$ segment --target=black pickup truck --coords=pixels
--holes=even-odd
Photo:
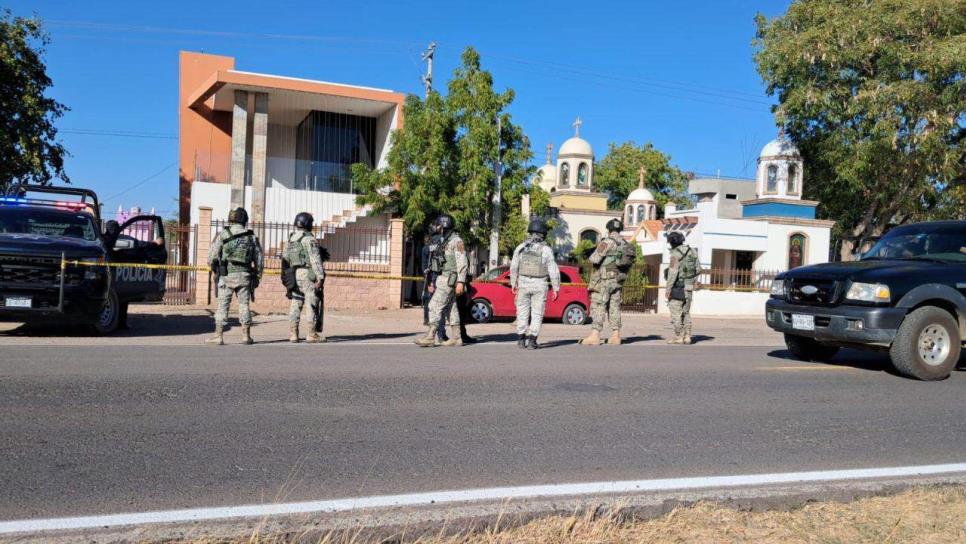
[[[13,185],[0,200],[0,321],[32,323],[72,322],[89,325],[97,334],[107,334],[125,325],[128,305],[133,302],[159,301],[163,298],[165,287],[165,271],[130,267],[108,267],[107,263],[164,264],[167,260],[162,219],[156,216],[137,216],[120,225],[110,220],[102,225],[96,193],[86,189],[23,185]],[[69,264],[62,268],[62,261],[81,261],[86,265]],[[33,197],[59,195],[60,200]]]
[[[797,268],[775,277],[766,307],[766,321],[771,328],[784,333],[786,345],[793,355],[803,360],[828,360],[843,346],[866,347],[888,352],[894,367],[903,375],[924,380],[939,380],[948,377],[958,362],[966,327],[966,221],[946,221],[913,224],[897,227],[888,232],[858,261],[815,265]]]

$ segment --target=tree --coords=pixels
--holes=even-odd
[[[376,211],[398,213],[404,220],[409,233],[425,232],[428,222],[442,212],[453,216],[468,245],[477,245],[488,239],[492,227],[490,204],[494,186],[494,168],[501,148],[503,165],[502,188],[503,232],[514,234],[519,223],[521,194],[526,191],[525,180],[532,170],[528,163],[532,156],[527,138],[506,111],[514,97],[513,91],[494,92],[492,74],[482,69],[479,53],[467,47],[444,95],[432,90],[425,100],[410,95],[405,102],[405,124],[393,136],[386,170],[373,170],[364,165],[353,165],[353,182],[360,188],[359,203],[373,206]],[[502,134],[497,134],[497,117],[502,123]]]
[[[769,94],[776,95],[780,104],[773,109],[777,122],[798,146],[805,162],[805,197],[820,201],[819,214],[837,221],[835,234],[841,241],[841,257],[848,259],[863,240],[881,235],[891,224],[961,215],[961,199],[955,198],[966,180],[964,141],[966,130],[966,3],[962,0],[796,0],[783,16],[770,20],[758,14],[754,57]]]
[[[0,12],[0,124],[0,189],[4,189],[12,182],[29,182],[48,184],[54,176],[70,182],[64,171],[64,159],[68,154],[61,143],[56,141],[57,132],[53,122],[69,109],[45,94],[52,82],[47,74],[43,58],[49,39],[38,18],[13,17],[8,8]]]
[[[639,186],[639,171],[642,166],[646,168],[645,186],[652,191],[661,208],[668,202],[683,204],[688,200],[687,187],[688,175],[670,163],[670,157],[655,148],[649,143],[639,146],[629,141],[620,144],[610,143],[605,157],[595,165],[595,186],[608,194],[608,204],[611,209],[620,209],[629,193]]]

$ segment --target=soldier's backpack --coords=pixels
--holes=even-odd
[[[620,246],[621,254],[617,263],[618,269],[626,273],[631,267],[633,265],[636,258],[636,251],[633,243],[628,242],[625,240],[620,240]]]

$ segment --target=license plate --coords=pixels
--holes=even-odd
[[[794,329],[803,330],[813,331],[815,329],[814,320],[814,316],[810,315],[800,315],[792,314],[792,326]]]
[[[10,308],[32,308],[32,297],[5,297],[5,307]]]

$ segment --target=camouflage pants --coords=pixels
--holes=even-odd
[[[293,291],[289,315],[289,320],[290,324],[298,327],[303,309],[307,303],[310,313],[312,326],[311,331],[317,332],[321,332],[323,315],[324,310],[323,303],[322,290],[317,288],[314,281],[310,281],[308,271],[303,269],[298,269],[296,272],[296,279],[300,293]]]
[[[591,303],[591,309],[592,329],[598,331],[603,330],[605,318],[609,321],[610,328],[615,331],[619,331],[621,327],[621,311],[622,289],[621,287],[612,288],[602,287],[590,293]]]
[[[218,305],[215,317],[216,326],[224,328],[227,324],[227,319],[232,296],[236,296],[238,300],[239,320],[242,325],[250,325],[252,321],[250,306],[251,297],[250,284],[250,276],[246,273],[229,273],[228,275],[220,278],[218,284]]]
[[[456,304],[455,288],[448,285],[448,275],[441,274],[436,278],[435,285],[435,289],[429,304],[429,324],[430,330],[436,331],[441,321],[447,314],[449,326],[457,326],[461,323],[458,308]]]
[[[671,316],[671,320],[675,333],[676,337],[691,336],[692,323],[690,314],[693,292],[690,290],[686,292],[686,300],[669,300],[668,305]]]
[[[518,281],[518,288],[515,300],[516,313],[517,317],[516,324],[516,330],[519,335],[525,335],[538,336],[544,318],[548,287],[546,278],[520,277]]]

